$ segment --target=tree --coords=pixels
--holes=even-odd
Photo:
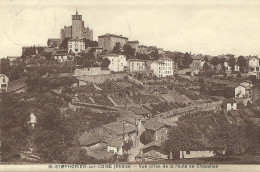
[[[111,63],[109,59],[105,58],[103,59],[101,64],[102,68],[108,68],[109,64]]]
[[[204,146],[193,137],[197,135],[197,134],[193,127],[191,125],[187,124],[179,123],[178,126],[174,127],[171,128],[169,132],[167,140],[164,141],[162,145],[164,150],[168,152],[172,152],[174,155],[174,152],[178,152],[182,151],[182,155],[183,159],[184,157],[183,151],[198,150],[202,149],[203,147]]]
[[[232,71],[234,71],[236,63],[236,59],[233,57],[229,59],[228,64],[231,68]]]
[[[133,145],[133,141],[131,140],[126,141],[128,142],[124,141],[123,143],[123,147],[122,145],[123,151],[127,151],[127,155],[128,153],[128,152],[131,148]]]
[[[61,48],[68,49],[68,40],[71,39],[67,37],[65,38],[64,38],[60,46]]]
[[[225,123],[220,124],[222,125],[217,126],[211,134],[209,138],[209,140],[213,145],[215,151],[225,150],[226,152],[226,156],[229,158],[230,155],[237,152],[242,153],[248,146],[248,144],[244,130],[240,127],[235,125],[230,124],[227,122]]]
[[[182,63],[184,67],[185,68],[189,68],[191,63],[193,62],[193,60],[190,54],[186,52],[184,55],[184,57],[182,59]]]
[[[210,64],[211,64],[215,67],[220,63],[220,59],[218,57],[214,57],[210,60]]]
[[[27,105],[25,101],[19,101],[22,100],[18,98],[17,95],[11,94],[4,94],[2,95],[1,112],[1,136],[0,134],[1,140],[1,158],[2,162],[14,162],[14,160],[20,158],[20,154],[22,150],[26,147],[27,138],[29,135],[29,130],[28,125],[26,125],[29,120],[29,113],[27,107]]]
[[[84,38],[83,39],[84,43],[85,41],[85,48],[92,47],[98,47],[98,42],[96,41],[92,41],[88,39]]]
[[[2,59],[0,59],[1,62],[0,71],[1,74],[4,74],[8,77],[10,77],[11,69],[10,63],[8,59],[4,58]]]
[[[44,58],[45,56],[46,60],[50,61],[48,60],[51,60],[52,56],[52,53],[50,52],[48,52],[44,54]]]
[[[150,58],[157,59],[161,56],[160,55],[158,52],[158,49],[156,48],[157,49],[154,49],[148,54],[152,57]]]
[[[240,71],[243,72],[244,72],[244,71],[246,67],[246,61],[245,57],[241,56],[239,56],[237,61],[237,65],[240,67]]]
[[[242,77],[240,72],[238,73],[237,74],[237,78],[241,78]]]
[[[206,84],[203,78],[200,77],[198,80],[198,82],[200,86],[200,93],[205,91],[206,85]]]
[[[121,44],[118,42],[116,42],[116,43],[112,50],[112,53],[119,54],[121,53]]]
[[[135,55],[135,49],[133,48],[129,45],[125,44],[123,47],[123,53],[121,54],[124,54],[126,56],[127,60],[132,57],[132,59]]]

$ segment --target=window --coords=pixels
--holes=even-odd
[[[121,63],[121,66],[123,66],[123,63]]]
[[[7,84],[1,84],[1,88],[6,88]]]
[[[190,151],[186,151],[186,154],[189,155],[190,155]]]
[[[3,83],[5,83],[5,78],[3,78]]]

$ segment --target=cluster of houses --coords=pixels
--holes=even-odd
[[[250,56],[250,55],[245,57],[246,62],[245,71],[249,73],[255,73],[260,72],[260,60],[258,56],[259,55],[254,56]],[[209,60],[213,57],[205,55],[207,56],[199,54],[197,55],[192,55],[193,62],[192,63],[190,66],[190,69],[193,71],[197,71],[202,69],[205,63],[205,57],[207,57]],[[224,67],[226,71],[232,71],[232,67],[230,66],[229,66],[228,62],[230,58],[230,56],[221,55],[217,57],[220,58],[218,59],[223,58],[225,59],[224,63]],[[236,63],[234,67],[234,71],[240,71],[240,68],[238,64],[237,63],[237,59],[238,58],[234,57],[236,61],[234,62]],[[219,70],[223,69],[221,65],[220,64],[216,67],[220,69]]]

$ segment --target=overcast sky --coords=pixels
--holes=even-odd
[[[165,50],[187,52],[192,52],[192,54],[202,54],[217,55],[230,53],[237,55],[260,55],[260,0],[237,1],[215,0],[171,1],[138,1],[134,0],[130,1],[79,1],[75,0],[71,1],[22,1],[10,0],[0,2],[0,27],[0,58],[13,55],[21,55],[21,50],[22,46],[31,45],[47,45],[47,38],[59,38],[62,27],[71,25],[71,16],[77,9],[85,22],[85,26],[89,26],[94,31],[94,40],[97,40],[97,36],[107,33],[120,34],[127,37],[131,40],[139,40],[140,44],[145,45],[154,45]]]

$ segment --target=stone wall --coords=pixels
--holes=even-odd
[[[92,75],[80,76],[76,76],[79,81],[79,85],[85,85],[87,83],[94,83],[99,84],[104,82],[108,80],[114,81],[123,80],[126,75],[127,77],[127,74],[125,73],[118,73],[114,74],[110,74],[98,75],[94,75],[90,76]]]
[[[99,67],[94,67],[92,68],[86,68],[76,69],[74,75],[74,76],[78,76],[93,75],[101,75],[108,74],[112,73],[108,70],[103,70]]]

